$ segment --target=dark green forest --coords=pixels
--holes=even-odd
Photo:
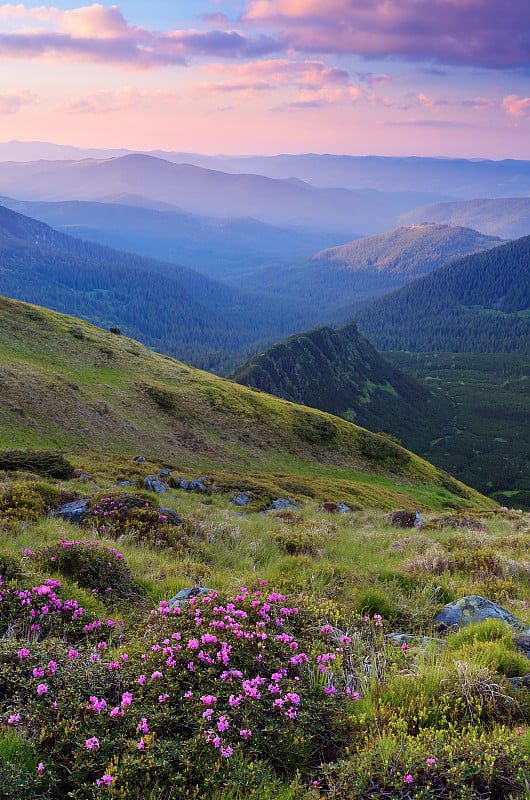
[[[399,350],[417,352],[472,352],[476,353],[517,352],[530,355],[530,235],[479,254],[471,255],[445,266],[397,291],[375,301],[355,314],[359,327],[380,350]]]

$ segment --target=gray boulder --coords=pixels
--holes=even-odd
[[[64,504],[58,507],[54,514],[54,516],[69,522],[72,523],[78,523],[82,521],[89,512],[91,501],[88,497]]]
[[[251,499],[245,494],[241,492],[234,496],[233,501],[236,505],[241,506],[247,506],[251,503]]]
[[[169,468],[165,468],[161,470],[160,470],[158,474],[158,477],[161,478],[167,478],[169,475],[171,471]]]
[[[123,486],[130,486],[131,484],[131,482],[127,480],[123,480],[125,481],[118,481],[118,485]]]
[[[448,604],[435,616],[434,621],[439,631],[455,628],[465,627],[471,624],[488,619],[499,619],[504,622],[516,632],[526,633],[525,626],[510,612],[486,598],[472,594]]]
[[[137,463],[145,463],[146,461],[145,457],[141,455],[136,457],[135,456],[134,461]]]
[[[268,510],[277,510],[296,509],[299,507],[289,501],[291,500],[284,498],[278,498],[272,502]]]
[[[206,492],[207,490],[206,482],[211,480],[211,478],[207,476],[199,477],[191,481],[186,480],[179,475],[178,482],[179,487],[187,491],[193,491],[198,489],[202,492]]]
[[[163,482],[152,475],[148,475],[145,479],[144,484],[144,489],[159,494],[167,492],[167,486]]]
[[[169,600],[169,607],[172,608],[183,606],[192,598],[207,594],[213,590],[203,587],[190,587],[181,590],[173,597]]]

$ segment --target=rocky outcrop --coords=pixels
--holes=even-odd
[[[167,492],[169,487],[159,479],[152,475],[148,475],[145,479],[144,484],[144,488],[148,491],[154,492],[160,494]]]
[[[435,616],[434,621],[439,631],[444,631],[452,628],[455,629],[488,619],[499,619],[507,624],[515,632],[526,634],[527,630],[521,621],[510,612],[488,599],[477,595],[471,595],[459,599],[448,604]]]
[[[90,498],[84,498],[60,505],[54,513],[54,516],[71,523],[80,523],[85,519],[89,512],[91,502]]]

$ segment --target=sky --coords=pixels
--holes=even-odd
[[[121,4],[64,2],[49,4],[0,4],[0,140],[45,141],[78,146],[236,154],[324,153],[530,159],[530,0],[330,0],[124,0]]]

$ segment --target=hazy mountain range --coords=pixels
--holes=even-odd
[[[512,238],[518,238],[530,234],[530,197],[507,197],[495,199],[476,199],[465,201],[432,204],[403,214],[399,217],[401,224],[414,224],[427,220],[455,225],[464,225],[486,234],[497,236],[505,239]]]
[[[496,161],[484,159],[403,157],[360,156],[321,154],[286,154],[270,156],[241,156],[219,155],[213,156],[195,153],[153,150],[147,154],[180,164],[189,164],[230,173],[255,173],[265,176],[282,179],[295,177],[319,187],[365,188],[376,189],[385,192],[422,192],[437,195],[432,201],[445,198],[510,197],[530,195],[530,161],[507,159]],[[0,143],[0,161],[77,160],[88,158],[105,159],[131,154],[128,150],[117,149],[78,148],[39,142],[13,142]]]

